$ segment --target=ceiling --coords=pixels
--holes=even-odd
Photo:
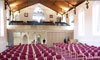
[[[33,5],[37,3],[40,3],[55,11],[58,13],[63,14],[68,11],[77,6],[85,1],[86,0],[7,0],[10,7],[13,12],[18,11],[26,7]]]

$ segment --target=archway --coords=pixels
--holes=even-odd
[[[27,37],[28,39],[27,35],[24,35],[23,38],[23,44],[28,44],[28,42]]]

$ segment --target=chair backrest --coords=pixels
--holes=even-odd
[[[44,53],[44,57],[48,56],[48,53]]]
[[[95,56],[95,52],[91,52],[89,53],[93,56]]]
[[[56,55],[56,52],[52,52],[51,54],[52,56]]]
[[[44,60],[44,57],[41,56],[36,59],[38,60]]]
[[[90,55],[86,52],[83,54],[88,57]]]
[[[30,54],[29,53],[28,58],[33,58],[33,56],[34,55]]]
[[[19,53],[15,53],[14,56],[19,56],[20,54]]]
[[[56,59],[62,59],[62,56],[60,55],[56,55]]]
[[[15,57],[11,57],[11,60],[18,60],[18,58],[14,56]]]
[[[42,55],[39,53],[35,55],[37,56],[35,57],[40,57]]]
[[[7,54],[6,56],[7,58],[11,58],[12,55],[11,54]]]
[[[100,56],[100,52],[97,52],[97,55]]]
[[[36,60],[33,58],[28,58],[28,60]]]
[[[53,56],[49,55],[47,56],[47,60],[53,60]]]
[[[0,60],[8,60],[8,58],[3,58]]]
[[[26,55],[22,55],[21,54],[20,59],[26,59]]]
[[[0,59],[3,58],[5,57],[2,55],[0,55]]]

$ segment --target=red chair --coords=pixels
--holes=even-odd
[[[53,56],[49,55],[47,56],[47,60],[53,60]]]
[[[19,56],[20,54],[19,53],[15,53],[14,56]]]
[[[21,54],[20,59],[26,59],[26,55],[22,55]]]
[[[44,60],[44,57],[41,56],[36,59],[38,60]]]
[[[42,55],[39,53],[35,55],[37,56],[35,57],[40,57]]]
[[[3,58],[5,57],[2,55],[0,55],[0,59]]]
[[[49,54],[45,52],[44,55],[44,57],[48,56]]]
[[[18,58],[14,56],[15,57],[11,57],[11,60],[18,60]]]
[[[64,60],[64,58],[60,55],[56,55],[56,60]]]
[[[7,58],[11,58],[13,56],[11,54],[7,54],[6,57]]]
[[[3,58],[0,60],[8,60],[8,58]]]
[[[33,58],[28,58],[28,60],[36,60]]]
[[[29,53],[28,58],[34,58],[34,57],[31,53],[30,55]]]

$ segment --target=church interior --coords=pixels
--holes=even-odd
[[[100,60],[100,18],[100,1],[98,0],[0,0],[0,60]]]

